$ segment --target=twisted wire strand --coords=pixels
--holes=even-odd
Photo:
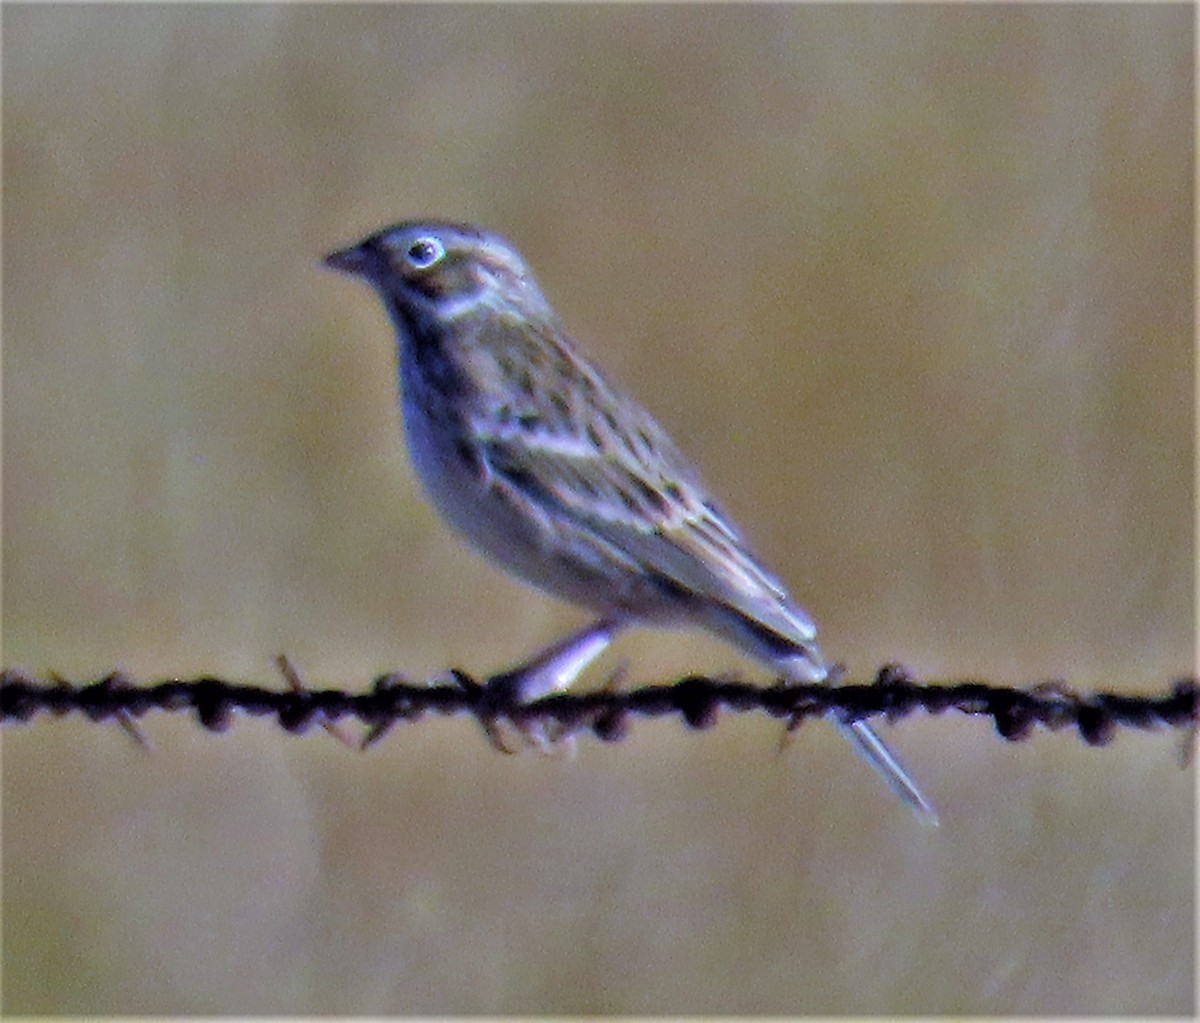
[[[458,670],[449,671],[441,684],[414,684],[395,672],[377,677],[365,692],[307,688],[287,659],[277,660],[288,689],[230,682],[219,678],[170,679],[139,685],[119,671],[92,682],[73,682],[57,677],[42,680],[12,669],[0,671],[0,723],[10,727],[43,716],[81,715],[96,722],[116,721],[138,737],[135,721],[151,712],[190,713],[205,730],[224,731],[237,714],[274,717],[283,730],[299,734],[316,725],[332,729],[347,717],[367,726],[364,748],[398,724],[413,723],[428,715],[475,717],[495,742],[496,722],[508,722],[519,729],[552,728],[555,737],[588,733],[607,743],[623,739],[633,720],[676,715],[692,730],[714,726],[722,712],[760,712],[786,721],[790,731],[809,718],[838,715],[850,721],[884,715],[892,723],[919,711],[935,716],[949,712],[991,718],[998,735],[1008,741],[1025,740],[1038,728],[1055,731],[1072,728],[1087,745],[1106,745],[1120,729],[1190,731],[1185,749],[1190,751],[1197,723],[1197,679],[1180,677],[1159,694],[1080,693],[1055,680],[1020,688],[973,680],[921,683],[896,664],[883,665],[872,682],[833,685],[777,684],[765,687],[731,679],[689,676],[671,683],[614,691],[556,694],[524,705],[504,696],[504,687],[491,687]]]

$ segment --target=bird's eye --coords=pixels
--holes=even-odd
[[[406,252],[407,261],[414,268],[420,270],[428,269],[442,259],[445,254],[445,249],[441,242],[432,237],[423,237],[414,241],[408,248]]]

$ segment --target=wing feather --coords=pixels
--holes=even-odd
[[[641,571],[737,613],[794,643],[807,644],[816,636],[813,622],[790,599],[782,583],[758,562],[735,525],[708,494],[696,471],[654,419],[632,398],[615,387],[578,354],[554,322],[539,324],[499,309],[481,327],[471,353],[471,377],[477,386],[467,409],[468,426],[490,478],[545,519],[558,538],[560,549],[573,547],[592,565],[609,558],[624,571]]]
[[[490,474],[540,508],[566,542],[579,542],[592,553],[597,540],[644,572],[735,611],[796,643],[809,643],[816,634],[812,622],[790,600],[781,582],[761,565],[749,549],[737,527],[706,494],[695,475],[672,446],[664,459],[663,444],[671,444],[655,423],[652,433],[644,421],[640,429],[653,440],[653,457],[639,457],[639,452],[624,445],[605,445],[601,452],[582,432],[545,428],[494,429],[485,437],[483,423],[477,428]]]

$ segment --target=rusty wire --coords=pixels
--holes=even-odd
[[[1196,730],[1197,681],[1181,677],[1158,694],[1078,693],[1060,682],[1043,682],[1020,688],[969,680],[928,684],[914,679],[899,665],[886,665],[866,684],[761,686],[730,679],[691,676],[666,684],[593,692],[556,694],[527,704],[514,702],[503,687],[488,685],[456,670],[438,684],[414,684],[398,674],[381,675],[364,692],[308,688],[284,657],[277,662],[289,686],[285,690],[217,678],[169,679],[140,685],[119,671],[90,682],[73,682],[60,678],[38,679],[19,671],[0,671],[0,723],[10,726],[46,716],[81,715],[94,722],[116,721],[139,738],[136,721],[151,712],[192,714],[203,729],[223,731],[237,714],[274,717],[281,729],[297,734],[317,725],[335,730],[339,720],[355,719],[368,729],[361,745],[369,745],[395,726],[432,716],[473,715],[493,738],[498,721],[521,729],[548,728],[555,737],[587,733],[609,743],[625,737],[633,720],[677,715],[692,730],[715,725],[721,713],[762,712],[796,727],[809,718],[836,715],[848,720],[884,716],[892,723],[919,711],[935,716],[949,712],[990,718],[999,736],[1010,741],[1023,740],[1039,728],[1052,731],[1074,729],[1085,744],[1107,744],[1119,730]]]

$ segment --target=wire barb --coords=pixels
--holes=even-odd
[[[281,654],[276,657],[276,665],[291,692],[303,698],[309,695],[310,691],[304,684],[297,669],[286,655]],[[324,730],[346,747],[350,749],[360,749],[365,748],[362,744],[348,737],[338,726],[334,721],[320,713],[320,723]]]

